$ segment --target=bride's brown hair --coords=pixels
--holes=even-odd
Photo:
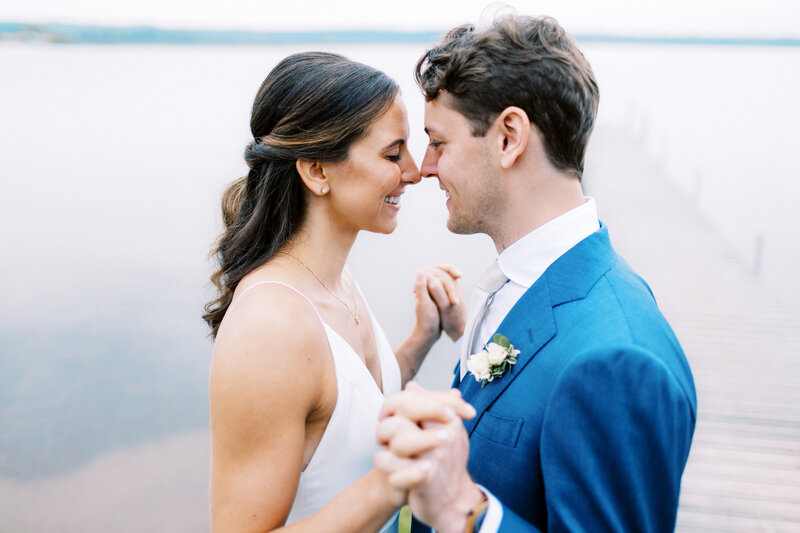
[[[222,197],[222,219],[225,227],[212,252],[220,265],[210,279],[218,289],[218,296],[206,305],[203,318],[211,328],[211,336],[215,337],[238,283],[247,274],[270,259],[295,233],[303,222],[307,206],[304,185],[294,165],[298,159],[325,162],[338,162],[346,159],[351,146],[365,135],[370,124],[386,110],[399,91],[397,84],[383,72],[336,54],[320,52],[309,52],[291,55],[280,62],[267,76],[255,97],[250,124],[254,140],[247,147],[243,155],[250,169],[248,175],[233,182]]]

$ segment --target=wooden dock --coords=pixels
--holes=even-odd
[[[795,294],[783,294],[753,274],[753,268],[735,255],[684,194],[659,173],[640,148],[624,131],[606,127],[596,131],[588,157],[586,192],[597,199],[601,219],[608,225],[613,245],[650,284],[662,310],[674,328],[692,366],[698,394],[698,419],[694,440],[684,478],[677,527],[678,532],[800,532],[800,305]]]

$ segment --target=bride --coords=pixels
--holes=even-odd
[[[210,386],[212,448],[211,505],[213,531],[269,531],[287,524],[290,531],[385,531],[406,496],[391,489],[383,474],[372,468],[378,412],[385,396],[398,392],[413,376],[442,329],[456,339],[463,329],[464,311],[455,269],[444,265],[420,271],[415,281],[416,324],[409,336],[394,352],[344,265],[359,230],[390,234],[395,229],[401,197],[406,187],[419,182],[421,176],[407,148],[408,130],[406,111],[396,83],[380,71],[333,54],[314,52],[291,55],[271,70],[255,97],[250,124],[254,139],[244,152],[250,173],[230,186],[223,198],[224,231],[216,247],[219,269],[212,278],[219,292],[204,314],[215,340]]]

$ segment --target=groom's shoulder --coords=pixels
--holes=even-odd
[[[617,350],[649,353],[671,367],[686,367],[685,355],[675,334],[661,311],[649,286],[628,264],[623,258],[617,256],[617,260],[596,281],[585,297],[554,309],[559,345],[564,346],[569,345],[577,352],[604,353]]]
[[[605,259],[601,267],[594,268],[588,264],[581,265],[581,269],[575,269],[561,280],[562,286],[557,289],[563,293],[570,291],[563,288],[563,280],[571,278],[571,283],[585,288],[575,292],[579,296],[554,305],[554,316],[559,336],[572,338],[577,342],[609,342],[648,346],[654,343],[666,342],[670,344],[678,344],[670,327],[658,306],[654,294],[645,280],[635,272],[623,258],[612,251],[612,259]]]
[[[597,286],[597,291],[589,297],[591,305],[598,305],[601,301],[607,303],[621,315],[634,333],[649,328],[662,328],[671,329],[659,307],[655,295],[650,286],[640,275],[636,273],[622,257],[618,256],[617,262],[601,279]]]
[[[570,274],[572,284],[587,287],[578,293],[580,297],[567,300],[567,308],[576,306],[585,308],[580,312],[601,315],[616,311],[626,314],[638,314],[644,312],[653,312],[660,315],[654,294],[646,281],[634,271],[622,257],[614,253],[612,258],[593,271],[591,266],[582,268],[583,273],[576,269]]]

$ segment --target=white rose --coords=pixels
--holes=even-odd
[[[489,369],[490,366],[488,354],[485,350],[483,350],[471,355],[467,360],[467,368],[475,377],[479,381],[487,379],[491,376]]]
[[[491,365],[499,365],[506,359],[507,355],[507,350],[506,348],[495,343],[491,343],[487,346],[488,356],[488,360]]]

